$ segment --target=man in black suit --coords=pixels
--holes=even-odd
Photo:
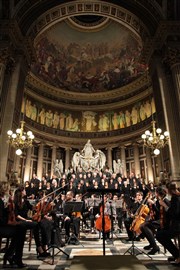
[[[180,193],[177,188],[176,183],[171,182],[168,186],[167,185],[169,195],[171,195],[171,197],[170,208],[164,201],[163,204],[164,209],[165,207],[167,217],[169,222],[169,224],[168,228],[165,228],[158,231],[156,235],[156,239],[171,253],[173,257],[168,258],[172,261],[174,260],[176,265],[180,266],[180,252],[179,250],[173,242],[172,239],[180,234]]]

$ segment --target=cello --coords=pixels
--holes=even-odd
[[[106,233],[110,232],[111,228],[111,220],[109,216],[109,215],[104,213],[105,207],[104,205],[101,205],[100,210],[100,215],[95,222],[95,226],[98,231],[104,231],[102,232]],[[103,218],[104,220],[104,229],[103,226]]]
[[[8,208],[8,220],[7,224],[10,225],[15,225],[19,222],[16,221],[15,211],[15,207],[14,202],[13,200],[11,190],[9,193]]]
[[[148,194],[142,202],[140,206],[137,210],[135,214],[135,217],[131,225],[130,230],[134,232],[138,235],[141,234],[140,226],[145,220],[150,211],[149,207],[145,204],[145,202],[148,198],[150,195]]]

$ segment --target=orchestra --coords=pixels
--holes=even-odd
[[[64,228],[65,234],[65,242],[60,238],[60,247],[70,244],[78,245],[79,243],[81,229],[80,225],[85,226],[86,230],[93,234],[99,232],[107,239],[109,239],[114,230],[114,225],[118,225],[118,231],[120,235],[125,228],[128,238],[126,241],[137,241],[145,237],[149,244],[143,248],[147,251],[149,255],[153,255],[160,251],[157,240],[169,250],[173,256],[174,260],[179,259],[179,254],[175,248],[170,243],[166,245],[162,237],[164,231],[169,232],[169,228],[173,225],[168,223],[171,213],[169,212],[176,197],[176,202],[179,195],[173,193],[171,201],[167,199],[166,189],[159,186],[155,187],[153,184],[147,185],[135,177],[128,179],[113,173],[113,178],[108,171],[101,174],[96,171],[95,173],[88,172],[85,178],[82,172],[75,174],[72,170],[67,179],[65,174],[58,181],[54,178],[49,180],[44,176],[45,182],[39,181],[34,173],[32,180],[33,185],[31,185],[31,181],[15,188],[13,195],[10,194],[5,206],[2,191],[0,198],[0,229],[5,228],[4,224],[8,224],[10,235],[13,234],[10,246],[4,256],[4,266],[8,262],[12,265],[17,264],[20,268],[24,266],[22,259],[23,248],[25,236],[28,229],[32,230],[36,246],[37,258],[43,259],[49,256],[48,247],[51,241],[51,232],[54,220],[58,220],[57,225],[61,232]],[[21,243],[20,250],[14,246],[20,233],[21,229]],[[171,231],[171,236],[178,235],[179,229]],[[171,216],[171,222],[174,222],[175,218]],[[4,221],[4,213],[6,213],[6,221]],[[76,237],[71,242],[73,234]],[[108,186],[106,194],[106,181]],[[177,219],[178,213],[174,213]],[[112,188],[113,192],[109,192]],[[103,196],[101,192],[103,189]]]

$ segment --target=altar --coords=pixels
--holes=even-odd
[[[75,173],[80,166],[86,173],[89,170],[93,171],[96,169],[100,170],[104,168],[106,163],[106,157],[104,153],[101,150],[97,149],[95,150],[90,141],[91,140],[88,140],[81,152],[75,152],[72,159],[72,168],[74,169]]]

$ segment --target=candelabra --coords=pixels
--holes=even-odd
[[[156,121],[153,121],[151,122],[152,126],[152,132],[151,132],[148,130],[147,129],[143,135],[142,133],[141,139],[142,137],[145,146],[151,148],[156,156],[160,154],[160,150],[158,150],[164,147],[164,146],[168,144],[169,138],[169,133],[170,132],[166,131],[162,134],[162,130],[159,128],[156,129],[155,125]]]
[[[24,131],[24,127],[25,121],[20,121],[21,125],[20,128],[16,129],[16,130],[15,134],[12,130],[10,130],[7,132],[8,136],[8,143],[14,147],[15,149],[16,147],[16,153],[17,155],[21,155],[22,153],[22,149],[32,147],[34,138],[32,131],[28,131],[26,132]]]

